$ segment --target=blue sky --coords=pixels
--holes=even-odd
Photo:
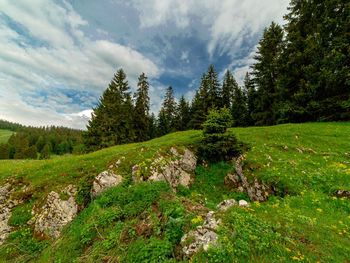
[[[91,111],[116,70],[121,67],[126,71],[131,89],[135,89],[138,75],[142,72],[147,73],[151,85],[150,92],[152,112],[158,112],[165,89],[169,85],[173,86],[177,97],[183,94],[191,100],[201,76],[206,70],[209,64],[214,64],[220,76],[228,69],[232,70],[239,84],[253,61],[253,55],[264,28],[274,21],[283,24],[283,15],[287,12],[288,0],[185,0],[132,0],[128,1],[114,0],[56,0],[0,0],[0,118],[35,126],[48,125],[60,125],[84,129]]]

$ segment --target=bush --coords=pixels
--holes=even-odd
[[[227,161],[238,155],[242,152],[242,144],[238,142],[234,134],[228,133],[227,129],[230,125],[232,121],[230,113],[227,108],[223,108],[219,110],[211,110],[208,115],[207,119],[203,125],[203,138],[198,148],[198,156],[200,160],[211,162]]]
[[[172,246],[170,242],[166,240],[162,240],[154,238],[148,240],[140,239],[131,245],[130,245],[125,262],[163,262],[169,260],[172,256]]]

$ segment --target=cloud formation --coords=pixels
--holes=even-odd
[[[186,1],[172,0],[132,0],[128,2],[118,0],[102,2],[87,0],[82,4],[60,0],[55,1],[51,0],[0,0],[0,118],[31,125],[62,125],[77,128],[84,128],[92,108],[107,85],[117,68],[123,67],[127,74],[130,86],[135,87],[139,74],[144,71],[148,76],[151,84],[150,93],[152,103],[151,111],[158,112],[165,89],[169,85],[173,86],[177,95],[184,94],[190,99],[193,95],[201,74],[213,62],[221,74],[228,68],[233,70],[239,83],[252,62],[253,52],[264,27],[268,26],[271,21],[281,22],[289,0],[221,0],[190,0]]]
[[[61,6],[51,1],[36,0],[34,1],[0,1],[0,81],[1,89],[0,118],[18,121],[25,124],[40,125],[54,124],[61,125],[66,125],[77,128],[84,128],[86,120],[76,121],[82,108],[66,95],[64,90],[68,88],[95,94],[96,100],[108,83],[116,69],[121,67],[127,72],[131,83],[135,83],[139,74],[145,71],[151,78],[159,75],[160,71],[154,63],[137,51],[129,47],[103,39],[93,40],[86,36],[81,28],[88,25],[72,8],[69,4],[65,3]],[[39,95],[48,93],[51,95],[44,98]]]

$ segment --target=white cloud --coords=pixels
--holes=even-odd
[[[209,36],[207,48],[208,52],[211,56],[217,51],[220,55],[227,52],[235,55],[238,47],[242,45],[246,39],[260,33],[264,27],[273,21],[282,22],[289,0],[266,0],[262,1],[256,0],[223,0],[219,1],[215,0],[206,0],[208,1],[196,0],[181,1],[175,0],[151,0],[147,1],[133,0],[134,6],[139,10],[141,27],[153,27],[166,24],[173,24],[178,27],[185,28],[190,26],[194,19],[199,19],[204,28],[209,30]]]
[[[117,68],[123,67],[127,74],[131,84],[135,84],[138,76],[141,72],[146,72],[150,78],[157,77],[160,73],[158,67],[149,59],[137,51],[125,46],[104,39],[92,40],[84,34],[81,28],[88,25],[87,21],[83,20],[68,3],[64,2],[63,6],[60,6],[53,1],[40,0],[26,1],[12,1],[0,0],[0,14],[4,14],[22,28],[27,33],[19,33],[7,25],[4,15],[0,16],[0,92],[8,95],[0,97],[0,106],[1,118],[17,121],[27,124],[37,125],[58,124],[81,128],[85,127],[86,119],[82,117],[82,121],[76,121],[81,110],[77,105],[72,105],[72,99],[59,92],[61,88],[72,88],[83,91],[99,93],[104,90]],[[46,90],[50,91],[53,87],[57,90],[57,94],[49,96],[43,101],[36,101],[36,107],[27,103],[39,99],[34,96],[23,101],[23,94],[31,95],[33,91]],[[59,112],[67,112],[63,114]]]

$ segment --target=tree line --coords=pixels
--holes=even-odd
[[[0,120],[0,129],[6,129],[14,131],[7,143],[0,144],[0,159],[48,159],[52,154],[57,155],[61,155],[69,153],[79,153],[83,152],[85,148],[83,144],[82,135],[82,131],[63,127],[57,127],[53,126],[49,127],[29,127],[14,123],[2,120]]]
[[[101,98],[87,127],[88,131],[84,135],[84,141],[89,151],[114,145],[147,140],[170,132],[191,129],[200,129],[210,109],[220,109],[225,107],[229,110],[233,120],[232,126],[272,125],[282,123],[294,122],[350,120],[350,85],[350,74],[349,23],[350,4],[342,0],[309,1],[305,0],[292,0],[288,8],[288,14],[284,16],[286,23],[283,27],[273,22],[264,31],[254,57],[255,62],[246,74],[243,86],[239,86],[231,72],[227,70],[221,83],[213,65],[209,66],[208,71],[202,76],[200,84],[191,103],[183,97],[176,101],[172,87],[167,88],[162,106],[157,117],[150,113],[149,84],[146,76],[143,72],[139,77],[136,93],[132,95],[124,71],[119,69]]]

